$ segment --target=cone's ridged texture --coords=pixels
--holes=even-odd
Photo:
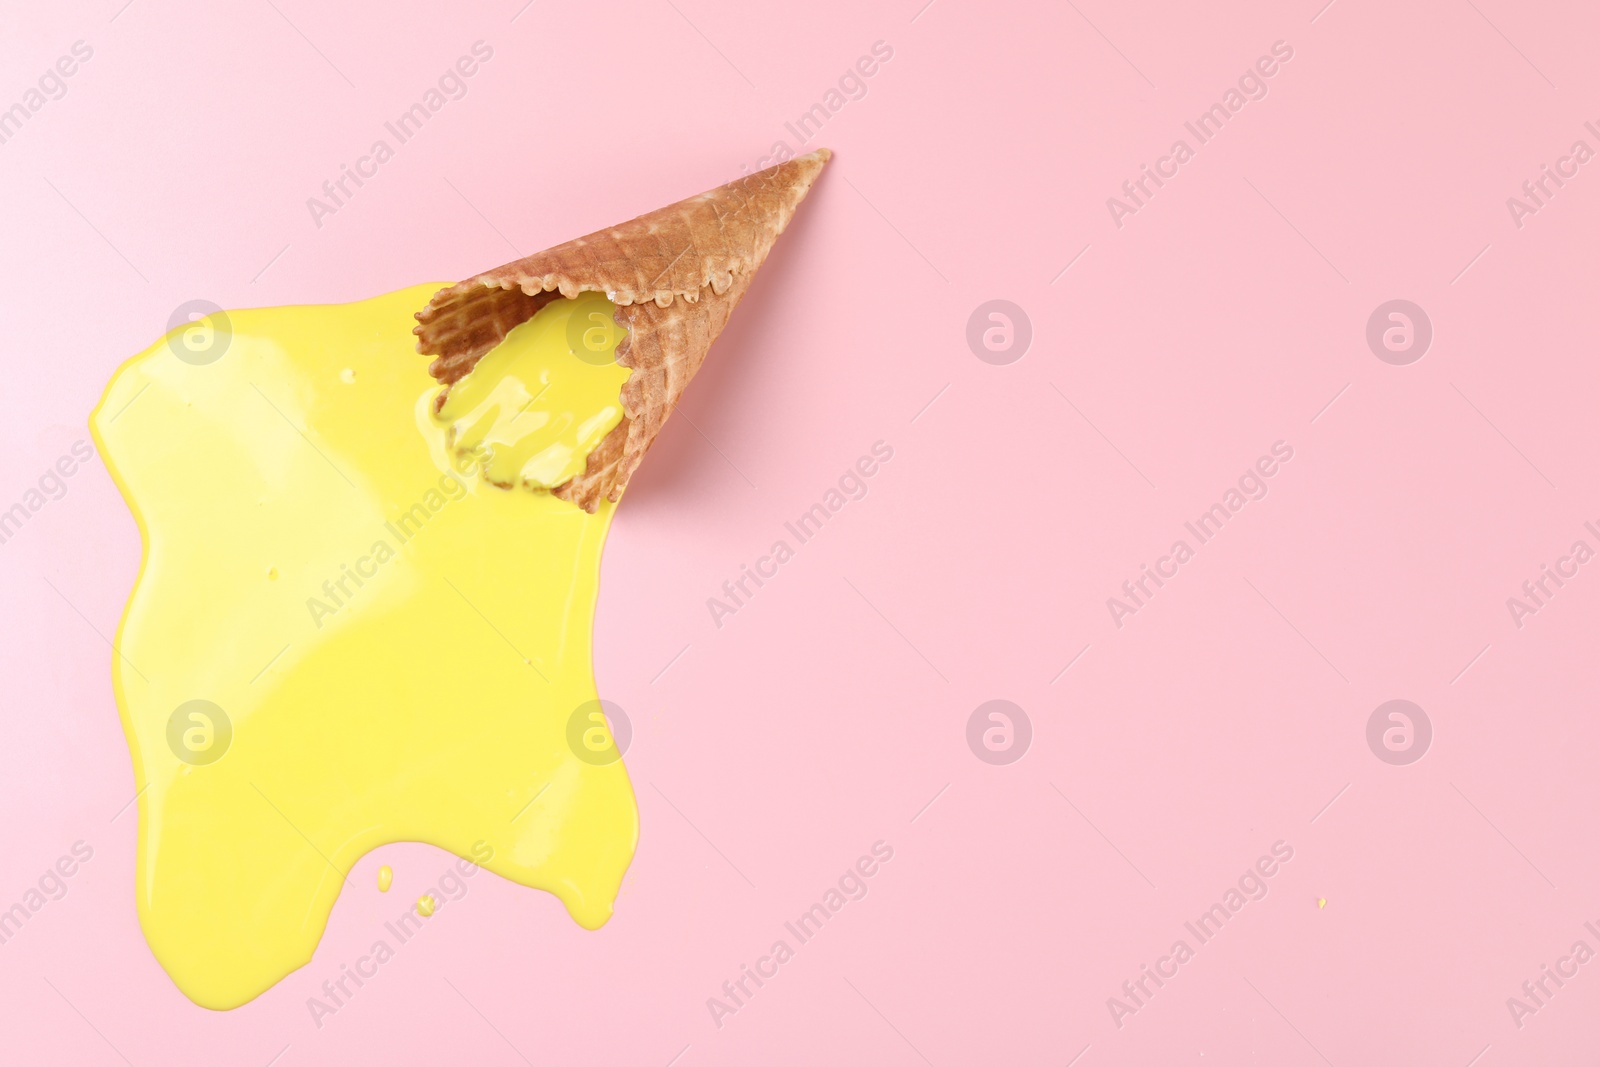
[[[701,364],[753,277],[832,154],[822,149],[620,224],[491,270],[441,291],[416,315],[419,352],[436,357],[429,371],[448,386],[470,371],[479,358],[549,301],[589,291],[602,292],[617,305],[615,320],[629,332],[617,351],[618,362],[634,371],[621,391],[624,418],[588,457],[585,472],[551,491],[593,513],[602,498],[616,501]]]

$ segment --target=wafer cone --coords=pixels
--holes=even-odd
[[[602,292],[617,305],[615,320],[629,332],[617,349],[617,363],[634,370],[621,391],[624,418],[588,456],[585,472],[550,491],[592,513],[602,499],[617,500],[763,262],[832,153],[821,149],[631,220],[497,268],[438,292],[417,315],[418,352],[436,357],[429,372],[447,386],[467,374],[485,353],[547,302],[587,291]]]

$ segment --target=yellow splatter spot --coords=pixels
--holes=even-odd
[[[436,904],[435,899],[430,895],[424,895],[419,898],[416,906],[418,913],[424,917],[430,917],[434,912]]]
[[[1319,909],[1325,908],[1327,902],[1326,898],[1319,898],[1318,903]]]
[[[393,872],[391,867],[387,865],[382,865],[378,871],[378,887],[381,892],[386,892],[390,889],[393,878]]]

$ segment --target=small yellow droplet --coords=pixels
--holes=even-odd
[[[275,581],[279,576],[279,570],[275,567],[270,567],[267,571],[267,578],[271,581]]]
[[[390,889],[393,878],[393,872],[391,867],[387,865],[382,865],[378,871],[378,887],[381,892],[386,892]]]
[[[343,382],[347,384],[353,384],[356,379],[356,374],[353,368],[345,368],[340,373],[340,377]]]
[[[1327,902],[1325,898],[1319,898],[1318,903],[1319,909],[1325,908]]]
[[[423,895],[418,899],[417,906],[417,911],[424,917],[430,917],[434,912],[436,904],[435,899],[430,895]]]

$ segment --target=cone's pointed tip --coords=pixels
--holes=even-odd
[[[780,171],[786,168],[794,168],[797,164],[802,171],[814,174],[830,161],[834,154],[832,150],[827,148],[820,148],[808,153],[797,156],[785,162],[775,164],[758,173],[766,174]]]
[[[815,164],[818,170],[829,162],[833,155],[832,149],[820,148],[814,151],[798,157],[793,161],[802,164]]]
[[[773,175],[782,183],[798,191],[801,197],[805,196],[833,156],[832,149],[820,148],[796,157],[784,163],[777,164],[762,173]]]

